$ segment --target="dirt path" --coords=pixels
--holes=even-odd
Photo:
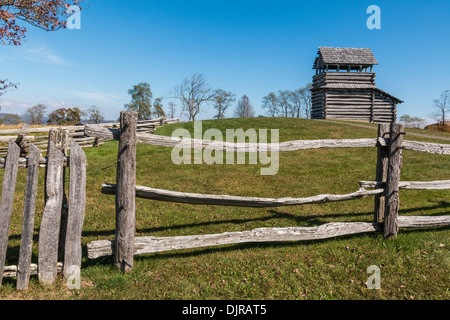
[[[408,132],[407,131],[407,135],[417,136],[422,137],[435,139],[446,140],[450,141],[450,138],[448,137],[437,136],[424,134]],[[321,120],[326,122],[344,124],[359,127],[363,128],[367,128],[377,130],[377,127],[370,126],[362,124],[351,123],[345,122],[345,123],[337,121],[327,120]]]

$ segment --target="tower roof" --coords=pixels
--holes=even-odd
[[[345,48],[323,47],[319,47],[318,55],[316,59],[314,64],[313,69],[319,69],[324,67],[327,65],[354,66],[368,66],[377,65],[378,63],[373,54],[370,48]]]

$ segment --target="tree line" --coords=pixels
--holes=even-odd
[[[224,119],[227,111],[231,106],[235,105],[233,116],[237,118],[248,118],[255,117],[255,111],[247,95],[243,95],[235,106],[236,94],[222,89],[212,89],[207,83],[203,75],[195,74],[189,78],[184,79],[182,83],[174,88],[169,95],[170,98],[175,98],[181,103],[180,116],[184,115],[188,117],[190,121],[194,121],[198,115],[212,105],[215,110],[214,119]],[[304,88],[293,90],[280,90],[276,93],[272,92],[262,98],[262,107],[268,116],[275,117],[281,117],[310,118],[311,108],[311,84],[307,84]],[[100,109],[96,106],[92,106],[85,111],[77,107],[57,109],[49,114],[47,121],[44,121],[47,106],[39,104],[27,109],[24,116],[31,125],[40,125],[44,124],[57,125],[71,125],[83,122],[95,124],[102,123],[105,119]],[[128,93],[131,97],[131,103],[124,105],[125,109],[137,112],[139,121],[164,116],[175,118],[177,110],[177,106],[173,101],[169,101],[167,111],[164,110],[163,102],[164,98],[160,97],[154,99],[149,83],[142,82],[129,89]],[[450,91],[446,89],[439,99],[433,100],[433,106],[436,111],[431,115],[438,121],[437,125],[444,126],[448,125],[446,119],[450,106]],[[404,115],[398,119],[408,127],[422,128],[425,124],[425,119]],[[0,124],[20,124],[24,118],[16,114],[3,114],[0,118]]]
[[[179,101],[180,107],[170,100],[165,111],[163,104],[164,97],[153,98],[153,93],[150,86],[147,82],[138,83],[127,91],[132,100],[123,108],[138,113],[138,120],[144,120],[164,116],[173,118],[177,116],[176,112],[179,111],[179,117],[186,116],[190,121],[194,121],[199,114],[212,106],[215,111],[214,119],[224,119],[228,110],[234,107],[233,116],[237,118],[248,118],[255,117],[255,110],[248,96],[244,95],[236,102],[236,95],[230,91],[219,89],[213,89],[202,74],[195,74],[190,77],[186,78],[177,86],[172,89],[168,97]],[[277,94],[273,92],[262,98],[262,108],[266,110],[268,116],[275,117],[285,117],[310,118],[311,104],[310,83],[306,87],[295,90],[279,90]],[[28,108],[24,116],[31,125],[51,124],[58,125],[71,125],[83,122],[97,124],[104,121],[104,117],[97,106],[93,106],[83,112],[79,107],[65,108],[60,108],[50,113],[45,124],[44,119],[47,108],[43,103],[38,105]],[[4,124],[17,124],[23,121],[18,114],[5,114],[0,120]]]
[[[205,111],[212,106],[215,111],[214,119],[224,119],[227,111],[230,107],[235,106],[233,117],[246,118],[255,117],[255,110],[248,96],[244,94],[236,103],[236,95],[230,91],[219,89],[214,89],[208,84],[203,74],[195,74],[190,77],[186,78],[178,85],[171,90],[168,97],[179,101],[180,105],[179,115],[188,117],[189,121],[194,121],[200,113]],[[310,118],[311,106],[311,95],[310,91],[311,85],[295,90],[280,90],[277,94],[273,92],[264,97],[262,101],[262,107],[267,111],[267,115],[274,117],[285,117]],[[126,109],[137,112],[139,120],[148,119],[152,117],[165,115],[162,103],[163,97],[156,99],[157,103],[152,103],[153,94],[148,83],[143,82],[134,86],[128,92],[131,97],[131,103],[126,105]],[[170,100],[168,113],[171,118],[174,118],[177,106]]]
[[[294,90],[279,90],[278,93],[272,92],[263,97],[262,108],[267,110],[268,114],[273,117],[286,117],[305,118],[309,119],[311,114],[311,109],[312,105],[311,100],[311,91],[312,85],[308,83],[305,87]]]
[[[79,107],[65,108],[60,108],[50,113],[46,122],[44,119],[46,114],[47,106],[42,104],[38,104],[27,109],[23,117],[22,117],[17,114],[3,114],[0,118],[0,124],[15,125],[23,122],[25,118],[28,123],[32,125],[41,125],[45,124],[56,125],[72,125],[84,122],[96,124],[103,122],[104,118],[100,110],[97,106],[92,106],[85,111],[82,111]]]
[[[159,97],[152,102],[153,95],[150,86],[146,81],[133,86],[128,92],[131,97],[131,102],[124,107],[128,110],[138,112],[138,120],[144,120],[154,117],[167,116],[174,119],[178,110],[179,112],[179,117],[186,116],[190,121],[194,121],[201,112],[206,111],[208,107],[212,105],[215,110],[215,114],[214,118],[219,119],[225,118],[225,113],[236,100],[236,95],[232,92],[221,89],[213,89],[207,82],[203,74],[195,74],[190,77],[185,79],[168,93],[168,98],[174,99],[179,101],[180,105],[179,108],[172,100],[168,104],[168,109],[166,114],[163,105],[163,97]],[[254,110],[248,98],[245,94],[239,101],[234,114],[239,117],[254,117]]]

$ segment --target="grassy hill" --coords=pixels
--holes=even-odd
[[[296,299],[449,299],[449,228],[408,231],[402,229],[397,240],[387,241],[379,234],[356,235],[321,241],[232,245],[210,248],[186,250],[136,256],[134,270],[125,276],[114,268],[111,257],[88,261],[85,249],[86,244],[94,240],[114,238],[115,222],[114,197],[101,194],[101,184],[105,182],[114,183],[117,154],[118,142],[109,142],[99,148],[86,149],[88,165],[86,216],[82,242],[84,247],[81,290],[68,291],[61,280],[54,288],[43,288],[33,275],[29,291],[23,293],[15,292],[15,279],[5,279],[0,294],[0,299]],[[266,197],[304,197],[327,193],[347,193],[357,191],[359,180],[373,180],[375,176],[376,148],[327,149],[305,150],[281,153],[279,173],[273,176],[260,176],[261,165],[174,165],[171,161],[171,148],[137,145],[137,185],[187,192]],[[188,205],[136,199],[137,236],[151,235],[158,236],[193,235],[249,230],[261,227],[316,226],[329,222],[372,222],[374,201],[372,197],[355,201],[266,209]],[[225,133],[225,129],[280,129],[280,140],[350,138],[376,138],[375,130],[316,120],[272,118],[203,120],[203,129],[216,128]],[[448,156],[405,151],[401,181],[450,180],[450,160]],[[422,191],[416,190],[401,190],[400,195],[400,215],[444,215],[450,213],[449,190]],[[21,170],[18,180],[10,237],[7,265],[17,264],[20,238],[25,171]],[[368,277],[366,270],[371,265],[381,266],[381,290],[368,290],[365,284]],[[41,171],[34,240],[38,240],[38,228],[43,210],[43,169]],[[158,128],[157,134],[170,135],[175,128],[185,128],[193,132],[193,123],[179,123]],[[411,140],[439,142],[443,141],[411,136]],[[37,262],[37,244],[35,243],[33,262]]]

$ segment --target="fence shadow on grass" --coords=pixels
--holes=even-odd
[[[300,216],[293,214],[272,209],[268,211],[278,216],[276,217],[292,220],[298,223],[308,223],[308,226],[312,227],[321,225],[321,224],[329,222],[321,218],[329,218],[350,217],[371,217],[372,212],[367,212],[353,213],[355,212],[347,213],[341,213],[337,214],[333,213],[329,214],[317,214],[306,216]]]
[[[161,232],[169,230],[173,230],[215,225],[228,224],[239,224],[253,222],[262,222],[280,218],[292,220],[299,223],[308,223],[312,227],[328,222],[321,219],[324,218],[358,217],[370,216],[372,212],[365,212],[353,213],[355,212],[343,213],[319,214],[307,216],[301,216],[277,210],[271,209],[266,211],[272,215],[268,216],[250,219],[234,219],[211,221],[197,223],[183,224],[141,229],[136,229],[137,233],[150,234],[157,232]],[[439,201],[436,205],[432,206],[399,210],[399,214],[406,214],[414,212],[421,212],[436,209],[450,208],[450,202],[444,201]],[[115,229],[110,230],[91,231],[83,231],[82,236],[85,237],[115,236]],[[37,244],[39,236],[39,228],[36,226],[33,236],[33,242]],[[18,240],[22,236],[19,234],[14,234],[9,236],[9,240]],[[430,214],[428,215],[450,215],[450,210],[449,212]]]
[[[446,201],[439,201],[437,205],[425,207],[416,208],[404,209],[399,209],[399,214],[405,214],[415,212],[427,211],[428,210],[450,208],[450,202]],[[427,214],[430,215],[444,215],[447,213],[441,214],[443,213],[436,213],[434,214]]]
[[[364,237],[368,237],[372,239],[378,239],[385,242],[382,233],[365,233],[363,234],[346,235],[325,239],[298,241],[268,242],[254,242],[233,244],[223,245],[215,247],[211,247],[184,249],[169,251],[144,254],[135,256],[135,261],[152,259],[163,260],[175,258],[187,258],[208,255],[208,254],[223,253],[245,250],[246,249],[254,249],[261,248],[262,250],[267,249],[303,247],[308,247],[318,243],[325,244],[331,242],[335,242],[337,239],[341,240],[349,240]],[[109,266],[113,263],[113,256],[108,256],[95,259],[88,259],[83,262],[83,268],[102,265]],[[437,232],[442,232],[450,230],[450,226],[443,226],[445,227],[417,229],[406,229],[402,230],[402,234],[405,235],[412,233]],[[83,246],[83,255],[87,255],[87,250],[86,246]]]

